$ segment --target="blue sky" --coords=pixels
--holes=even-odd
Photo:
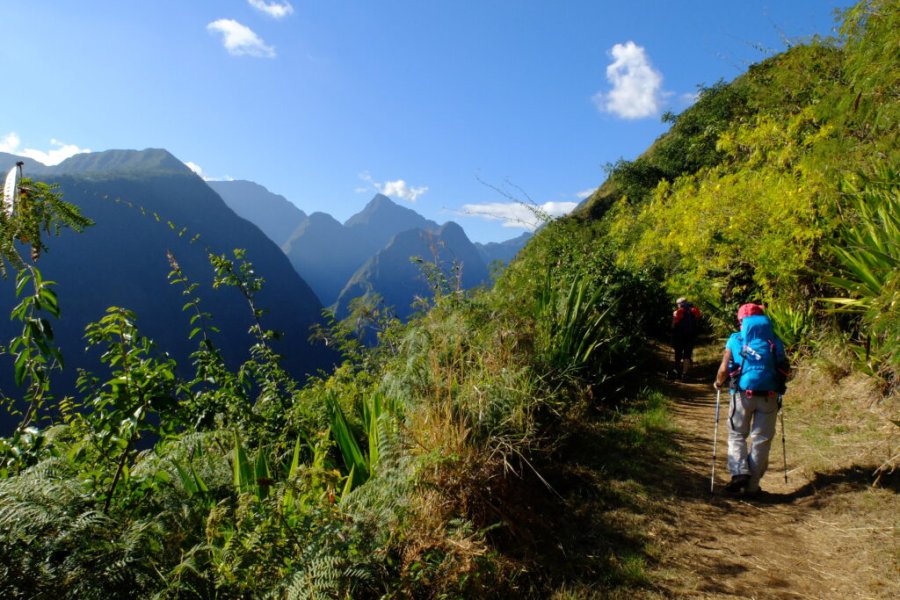
[[[0,47],[0,68],[7,78],[0,99],[0,151],[25,154],[51,165],[76,152],[128,148],[165,148],[210,179],[253,179],[308,212],[325,211],[342,221],[361,209],[379,190],[435,221],[457,220],[475,241],[500,241],[520,234],[530,213],[514,200],[530,201],[557,215],[571,208],[605,179],[604,164],[636,157],[666,129],[659,115],[688,107],[699,86],[735,78],[752,64],[814,34],[831,35],[835,27],[834,10],[852,5],[851,0],[627,0],[414,0],[144,0],[0,0],[5,25]]]

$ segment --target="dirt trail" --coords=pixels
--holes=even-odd
[[[709,598],[842,599],[899,597],[897,564],[873,563],[868,548],[892,545],[895,559],[897,555],[896,519],[892,523],[864,522],[852,512],[859,495],[867,493],[866,469],[850,469],[810,481],[791,462],[792,426],[790,409],[786,416],[788,480],[785,484],[780,423],[772,446],[769,469],[760,485],[768,494],[758,502],[729,498],[720,491],[729,478],[725,463],[727,443],[728,394],[722,392],[718,439],[715,494],[709,494],[715,407],[715,397],[710,378],[702,383],[671,382],[665,391],[672,401],[670,408],[676,422],[679,463],[673,470],[671,518],[653,534],[659,540],[660,560],[651,573],[658,592],[669,598]]]

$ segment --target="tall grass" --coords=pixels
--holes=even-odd
[[[583,275],[578,275],[570,284],[567,291],[561,290],[557,282],[553,282],[553,269],[548,267],[543,286],[537,299],[535,313],[538,330],[543,332],[543,351],[549,364],[560,372],[579,371],[589,366],[593,354],[611,339],[611,328],[607,322],[611,306],[603,306],[603,290],[599,287],[591,288]]]

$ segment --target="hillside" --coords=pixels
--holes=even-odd
[[[900,187],[897,173],[900,86],[900,5],[886,0],[863,0],[843,14],[839,38],[796,45],[755,65],[734,81],[707,86],[691,109],[664,118],[672,127],[635,161],[620,162],[577,214],[543,226],[488,290],[435,286],[426,310],[404,324],[374,306],[361,306],[349,320],[323,324],[314,336],[344,361],[301,385],[284,371],[270,349],[275,340],[251,323],[250,360],[230,367],[203,342],[187,364],[149,354],[120,312],[90,330],[92,347],[106,357],[110,378],[88,381],[74,397],[57,400],[43,376],[56,359],[44,326],[72,292],[48,295],[29,256],[17,255],[45,218],[78,242],[76,215],[41,185],[22,192],[26,206],[0,223],[0,251],[24,283],[15,336],[3,349],[22,385],[18,398],[0,398],[7,412],[15,399],[58,409],[52,422],[23,419],[0,445],[0,587],[5,597],[394,598],[784,598],[895,598],[898,588],[898,437],[900,418]],[[761,301],[793,363],[761,492],[726,494],[726,430],[732,418],[731,399],[711,386],[739,305]],[[703,310],[703,331],[686,381],[668,381],[673,300],[686,295]],[[216,290],[202,289],[203,302],[223,287],[255,301],[256,273],[219,264]],[[389,206],[374,198],[371,212],[351,225],[326,221],[335,253],[343,231],[363,227]],[[415,229],[385,238],[413,245]],[[379,343],[370,348],[360,341],[373,330]]]

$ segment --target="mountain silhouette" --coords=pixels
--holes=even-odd
[[[297,230],[282,247],[295,269],[310,285],[324,305],[332,305],[355,272],[370,258],[387,244],[394,235],[403,231],[418,228],[436,231],[440,226],[410,209],[399,206],[384,195],[378,194],[359,212],[342,224],[326,213],[313,213]]]
[[[480,256],[487,266],[496,261],[500,261],[505,264],[509,263],[531,238],[533,234],[530,232],[525,232],[514,238],[501,242],[491,242],[484,244],[476,242],[474,244],[477,249]]]
[[[450,290],[471,288],[484,283],[488,280],[488,271],[476,248],[459,225],[453,222],[449,222],[435,230],[413,229],[396,234],[389,243],[366,262],[353,276],[341,292],[335,306],[335,312],[339,318],[346,317],[351,299],[376,293],[382,296],[385,305],[393,307],[396,315],[403,320],[415,312],[413,305],[417,298],[429,299],[434,293],[433,286],[439,282],[429,281],[427,271],[417,259],[435,265],[439,272],[431,274],[445,280],[444,285]]]
[[[310,288],[296,273],[281,250],[256,227],[237,216],[205,182],[165,150],[114,151],[74,156],[55,167],[27,169],[24,174],[59,186],[65,200],[78,206],[96,225],[79,234],[67,230],[47,240],[48,250],[37,263],[46,280],[55,281],[63,316],[52,324],[67,367],[59,388],[71,392],[76,368],[99,369],[95,355],[84,351],[83,331],[89,322],[99,320],[109,305],[135,310],[140,331],[185,366],[189,355],[196,347],[196,341],[188,341],[189,316],[181,310],[186,301],[181,288],[169,284],[167,250],[174,255],[188,279],[199,284],[200,309],[211,313],[220,333],[210,335],[230,364],[246,359],[252,340],[247,332],[254,319],[239,290],[228,287],[212,288],[213,273],[208,254],[230,254],[234,248],[243,248],[257,275],[266,280],[256,304],[267,311],[262,318],[264,327],[284,333],[274,347],[284,358],[284,366],[298,378],[331,365],[332,355],[323,348],[311,346],[308,340],[310,327],[319,320],[322,306]],[[17,393],[10,385],[11,365],[2,364],[9,356],[0,357],[0,384],[4,393],[13,396]],[[0,339],[9,340],[15,333],[16,323],[0,318]],[[14,302],[12,281],[7,281],[2,295],[8,313]],[[0,168],[9,169],[18,157],[0,156]]]
[[[287,242],[291,236],[307,219],[306,213],[282,196],[271,192],[263,186],[252,181],[237,180],[233,181],[207,181],[208,185],[214,190],[237,215],[255,224],[272,240],[280,247]]]

